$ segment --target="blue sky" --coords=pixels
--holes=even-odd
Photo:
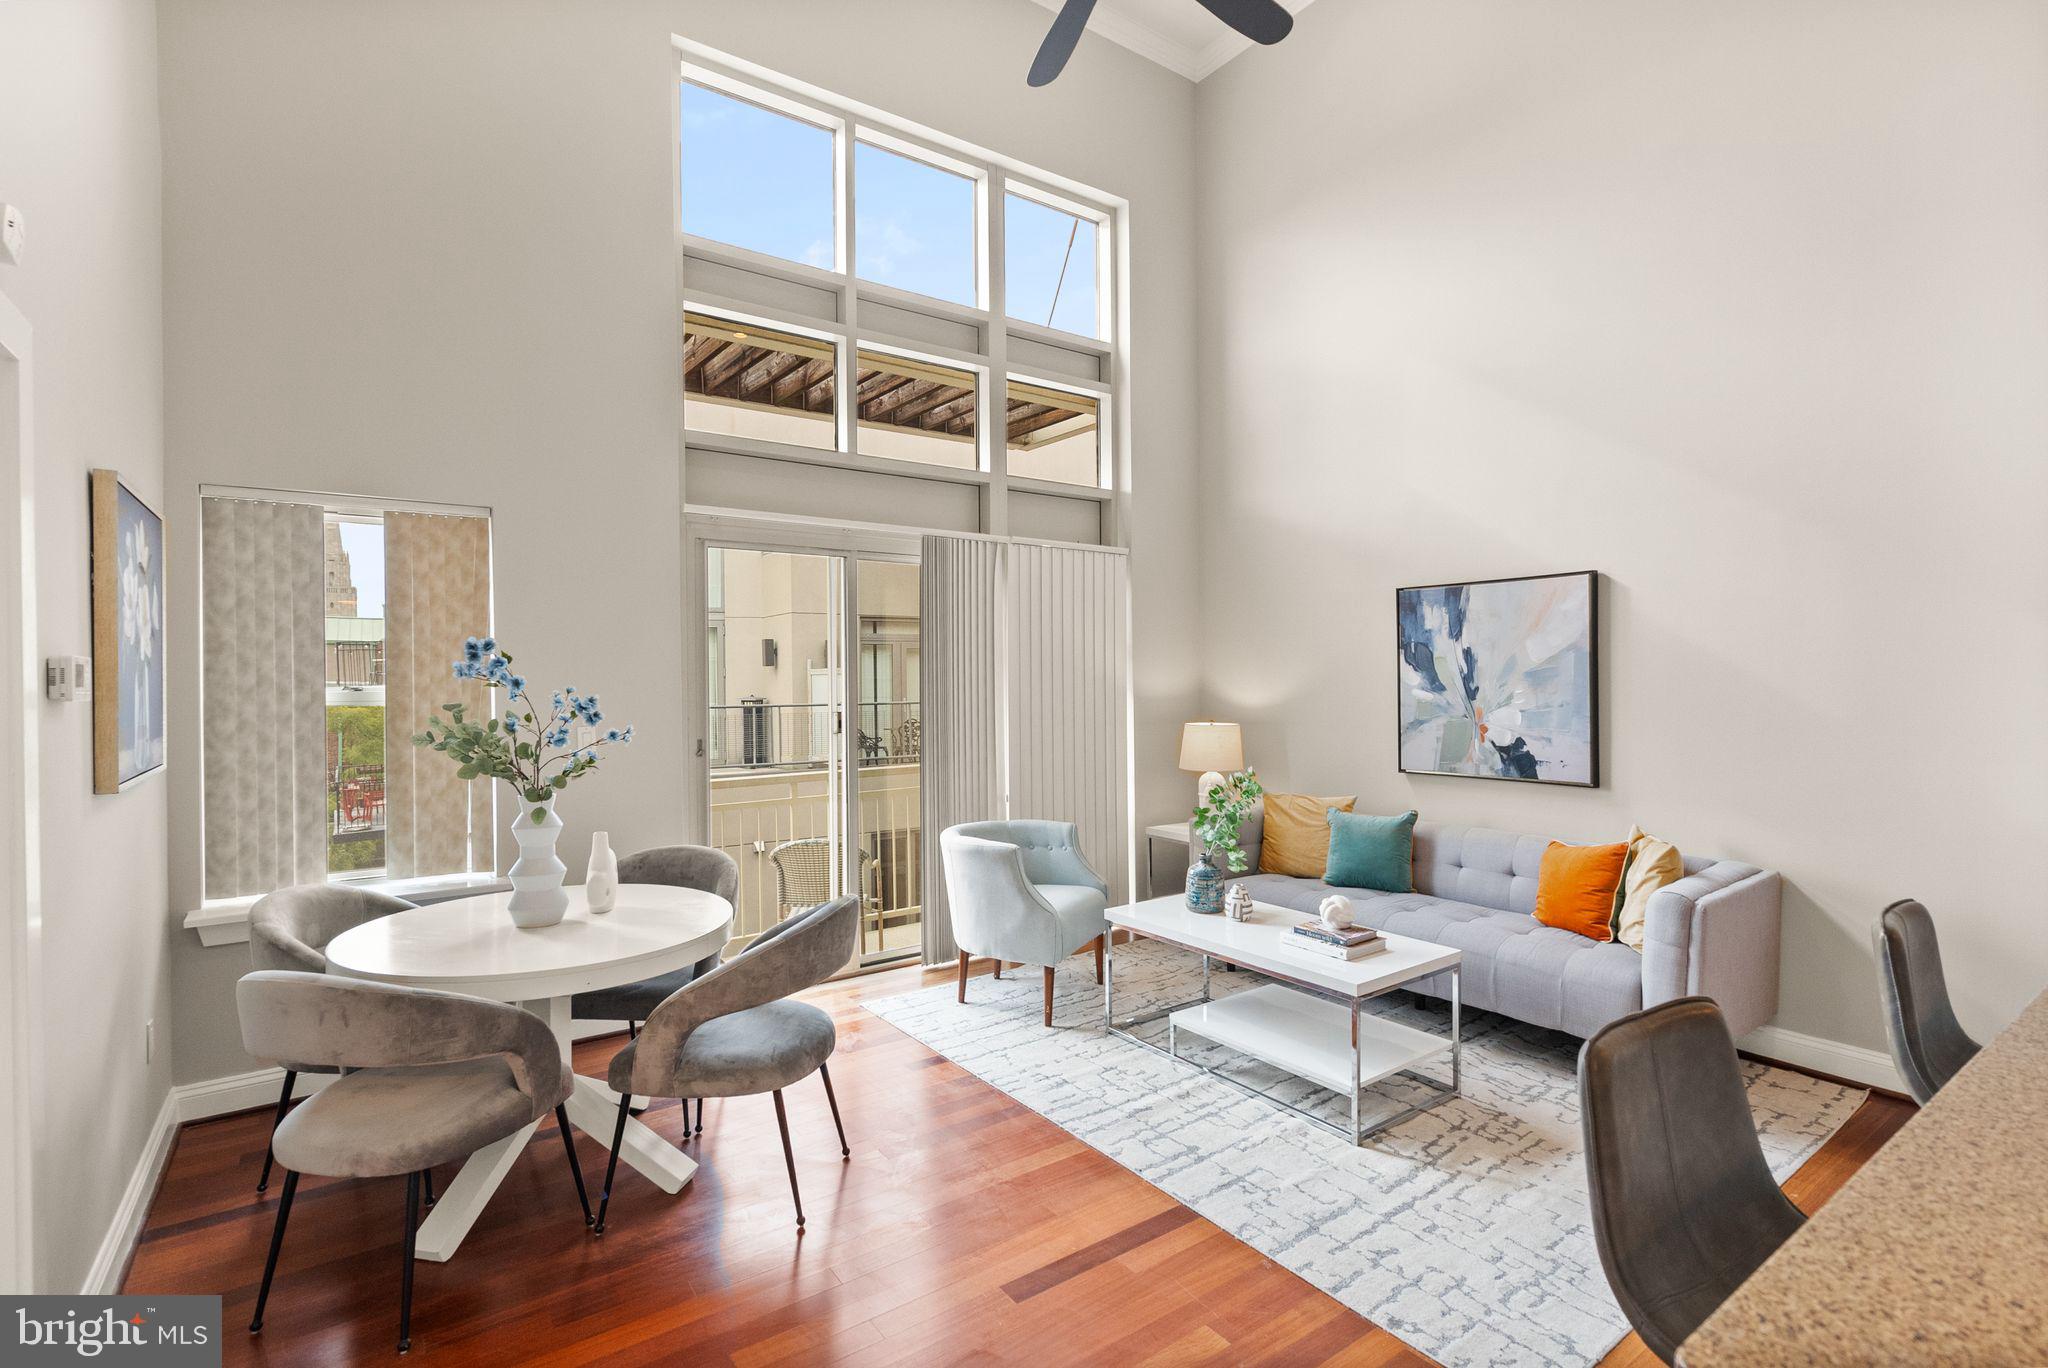
[[[830,269],[834,250],[833,145],[828,131],[686,82],[681,85],[682,211],[685,232]],[[860,277],[954,302],[974,302],[973,183],[965,178],[864,143],[855,146],[857,272]],[[1011,194],[1006,201],[1008,312],[1014,317],[1090,335],[1095,333],[1095,224]]]
[[[343,550],[349,555],[351,576],[357,591],[358,601],[357,616],[365,618],[381,618],[384,614],[385,589],[384,580],[384,535],[381,523],[362,523],[344,521],[337,523]]]

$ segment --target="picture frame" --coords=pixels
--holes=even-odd
[[[115,794],[163,771],[166,758],[164,639],[164,545],[162,517],[122,483],[116,470],[89,470],[90,571],[93,677],[93,773],[95,794]]]
[[[1600,786],[1599,574],[1590,570],[1396,588],[1396,751],[1398,772],[1589,788]]]

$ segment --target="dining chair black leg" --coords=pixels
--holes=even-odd
[[[705,1126],[704,1119],[706,1100],[700,1097],[696,1103],[696,1122],[693,1134],[700,1136],[704,1133]]]
[[[286,1071],[273,1119],[272,1135],[285,1116],[296,1079],[296,1071]],[[274,1152],[271,1145],[267,1142],[264,1162],[256,1190],[260,1193],[264,1192],[273,1166]]]
[[[604,1234],[608,1207],[623,1139],[626,1122],[630,1114],[631,1094],[626,1094],[621,1097],[610,1156],[607,1163],[605,1180],[593,1229],[594,1234]]]
[[[430,1168],[422,1171],[423,1185],[423,1204],[425,1209],[430,1210],[434,1207],[436,1200],[433,1172]]]
[[[637,1021],[629,1019],[628,1022],[629,1039],[633,1040],[637,1040]]]
[[[800,1232],[805,1224],[787,1122],[785,1106],[781,1090],[775,1089],[773,1096],[792,1192],[793,1201],[797,1212],[797,1225]]]
[[[565,1104],[558,1104],[555,1110],[556,1119],[570,1165],[576,1188],[587,1226],[594,1224],[594,1218],[587,1197],[587,1193]]]
[[[259,1333],[262,1327],[263,1318],[299,1176],[296,1171],[286,1170],[284,1182],[259,1293],[250,1325],[250,1334]]]
[[[827,1066],[821,1063],[819,1073],[825,1089],[837,1132],[841,1143],[842,1157],[850,1157],[850,1149],[848,1145]]]
[[[416,1171],[407,1174],[407,1186],[404,1231],[404,1258],[402,1274],[399,1336],[397,1349],[400,1354],[408,1353],[410,1346],[409,1330],[413,1293],[415,1252],[421,1191],[421,1173]]]

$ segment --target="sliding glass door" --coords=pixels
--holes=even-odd
[[[914,559],[864,555],[841,549],[706,538],[702,553],[707,841],[733,857],[741,874],[734,937],[742,945],[796,911],[847,893],[861,899],[860,936],[851,968],[916,956],[920,949],[921,837],[918,572]]]

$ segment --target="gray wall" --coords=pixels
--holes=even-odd
[[[182,754],[197,750],[196,523],[197,487],[214,482],[492,505],[498,629],[531,677],[601,688],[611,715],[639,723],[639,740],[564,802],[566,851],[604,827],[621,850],[683,837],[682,632],[678,358],[670,162],[676,32],[1129,199],[1133,229],[1133,509],[1140,821],[1168,820],[1183,807],[1172,747],[1197,698],[1195,630],[1181,587],[1193,576],[1193,86],[1119,48],[1091,38],[1053,92],[1030,92],[1021,78],[1049,16],[1027,0],[897,0],[878,29],[876,4],[657,0],[311,4],[290,0],[186,0],[162,8],[168,491],[173,532],[174,740]],[[251,1068],[239,1047],[230,994],[246,948],[204,949],[177,933],[178,1079],[201,1080]],[[198,776],[186,766],[175,780],[170,845],[172,916],[199,899]],[[836,513],[857,519],[887,512],[847,499],[838,483]]]
[[[22,265],[0,265],[0,288],[30,320],[34,336],[35,528],[39,654],[90,654],[87,469],[114,467],[139,497],[159,507],[163,496],[161,253],[154,10],[138,0],[11,0],[0,7],[0,198],[22,210],[28,242]],[[92,794],[91,704],[40,702],[42,894],[41,993],[44,1094],[35,1125],[37,1286],[70,1292],[81,1285],[169,1086],[171,1020],[164,921],[166,781],[152,778],[117,796]],[[159,1043],[153,1062],[145,1059],[145,1023],[154,1019]],[[174,745],[169,768],[188,768],[191,748]]]
[[[1205,708],[1246,723],[1247,753],[1273,786],[1361,794],[1361,806],[1588,840],[1618,840],[1633,820],[1691,850],[1773,865],[1787,874],[1781,1027],[1882,1049],[1867,929],[1886,900],[1913,894],[1936,909],[1964,1024],[1988,1034],[2048,980],[2048,928],[2030,863],[2048,844],[2048,384],[2048,8],[2003,0],[1496,4],[1469,0],[1359,0],[1312,5],[1287,43],[1236,62],[1198,88],[1201,471],[1205,557]],[[1604,787],[1587,792],[1396,774],[1391,591],[1398,585],[1590,568],[1603,571]]]

